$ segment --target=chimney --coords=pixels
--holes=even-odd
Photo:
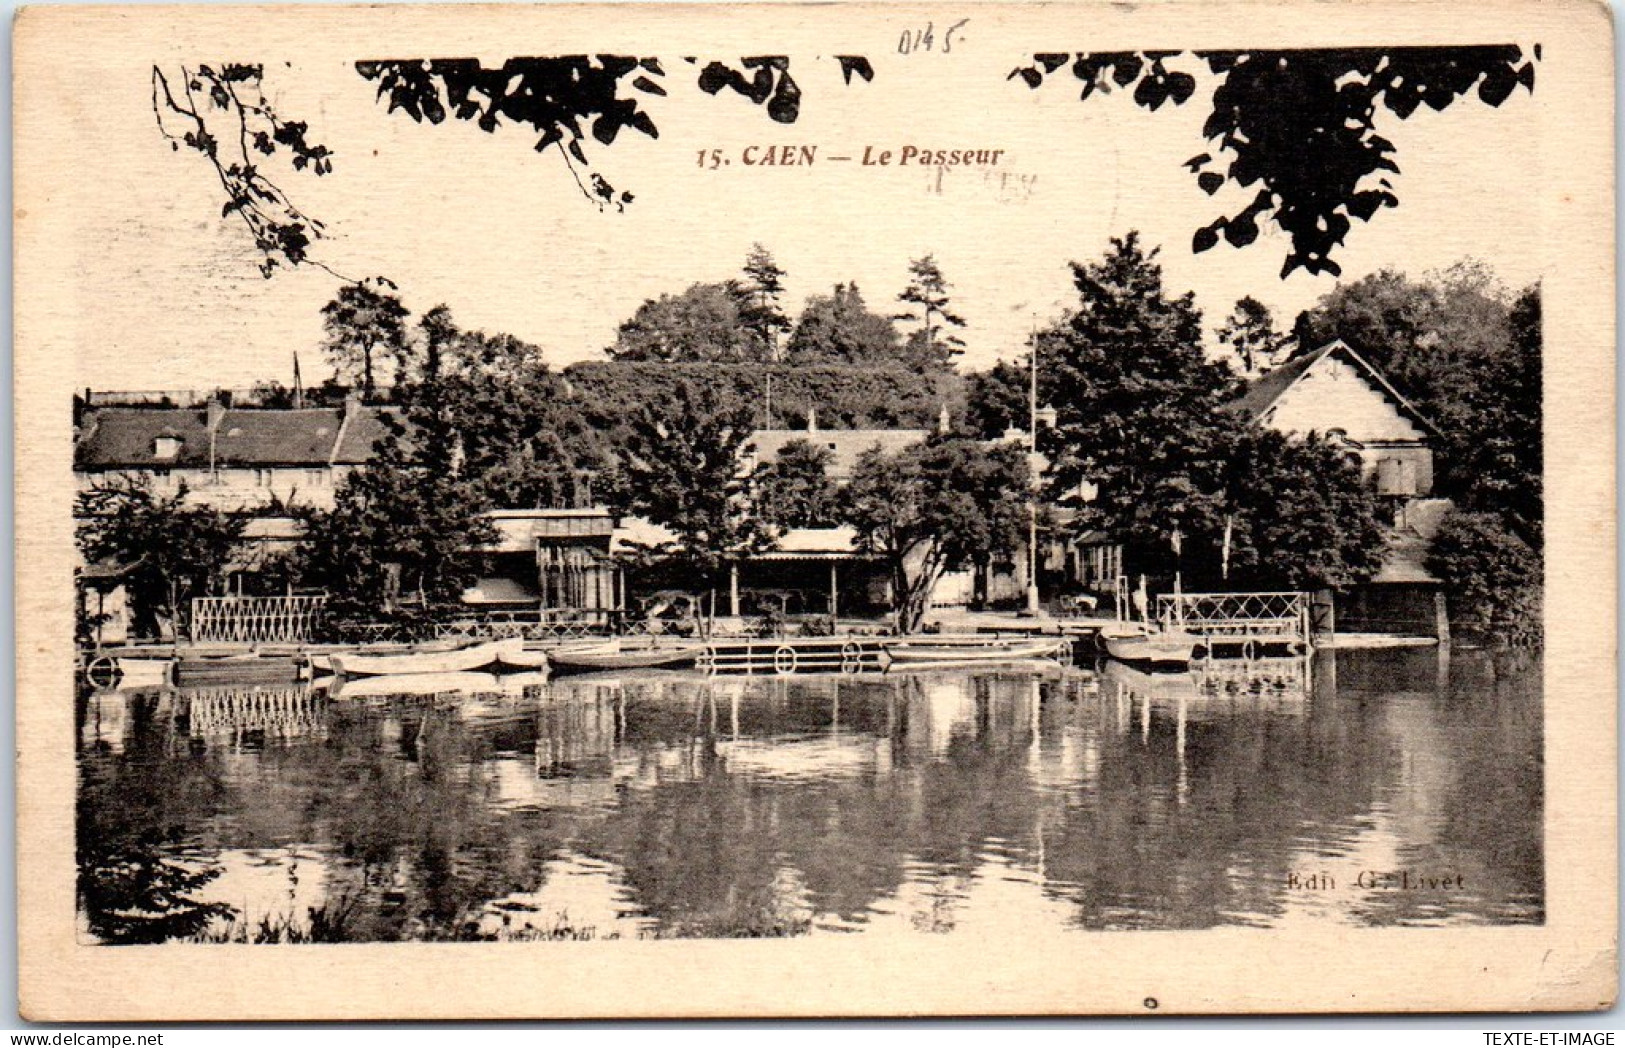
[[[818,429],[816,414],[816,408],[810,405],[807,411],[807,430],[809,433],[816,432]]]
[[[206,427],[208,435],[209,457],[209,469],[211,480],[217,478],[217,436],[225,415],[225,408],[217,395],[211,395],[206,403]]]
[[[940,435],[946,436],[950,434],[952,427],[950,413],[947,403],[943,403],[940,408],[937,428]]]
[[[345,420],[359,415],[362,404],[362,398],[358,391],[352,389],[347,391],[344,399],[343,414]]]

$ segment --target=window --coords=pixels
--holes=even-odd
[[[1376,473],[1378,495],[1414,497],[1418,492],[1415,462],[1400,458],[1385,458],[1378,461]]]
[[[153,445],[153,458],[164,460],[174,460],[178,455],[182,443],[180,439],[172,436],[160,436],[155,439]]]
[[[323,468],[305,469],[305,479],[306,483],[312,486],[323,486],[327,481],[327,472]]]

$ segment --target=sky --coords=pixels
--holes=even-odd
[[[1099,259],[1111,238],[1136,229],[1160,251],[1169,290],[1194,290],[1211,335],[1243,294],[1269,304],[1283,327],[1335,285],[1334,277],[1278,276],[1287,243],[1271,226],[1250,248],[1191,253],[1191,233],[1251,195],[1230,185],[1208,198],[1181,163],[1213,147],[1200,138],[1212,84],[1204,79],[1188,105],[1148,113],[1120,94],[1081,102],[1069,75],[1035,91],[1003,77],[1024,55],[1006,33],[976,36],[974,19],[958,56],[898,54],[894,40],[870,49],[876,79],[843,86],[837,62],[813,53],[790,54],[803,97],[799,122],[783,126],[731,91],[710,98],[693,86],[694,69],[665,54],[669,95],[645,103],[662,131],[656,141],[631,131],[590,155],[609,181],[637,196],[624,212],[600,211],[581,196],[557,152],[536,153],[531,130],[509,126],[487,135],[470,124],[419,125],[386,110],[350,62],[373,54],[268,63],[264,88],[282,115],[309,123],[312,137],[334,150],[334,173],[322,178],[273,168],[278,185],[331,232],[312,253],[339,274],[389,277],[415,315],[444,302],[462,327],[510,333],[540,346],[553,366],[600,357],[618,327],[646,298],[737,275],[753,243],[764,244],[787,272],[785,310],[795,316],[806,297],[855,280],[876,312],[893,310],[911,259],[931,252],[953,286],[954,308],[967,319],[962,370],[1020,354],[1031,327],[1057,317],[1074,297],[1069,263]],[[98,389],[184,389],[290,380],[296,353],[307,384],[325,378],[320,309],[341,286],[331,273],[309,266],[263,278],[243,227],[221,214],[222,192],[200,156],[171,150],[153,125],[149,60],[131,52],[91,55],[99,104],[63,108],[74,139],[94,145],[95,168],[64,179],[57,202],[75,213],[76,385]],[[1513,290],[1540,278],[1539,213],[1519,194],[1538,183],[1541,159],[1537,95],[1518,93],[1496,110],[1471,100],[1378,128],[1398,146],[1400,205],[1355,228],[1338,258],[1347,281],[1389,266],[1417,276],[1468,257],[1487,263]],[[1003,149],[997,168],[864,167],[825,159],[912,144],[922,148]],[[745,167],[744,148],[814,145],[820,157],[811,167]],[[699,153],[718,147],[734,162],[718,170],[701,167]]]

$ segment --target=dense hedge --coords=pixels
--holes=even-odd
[[[809,408],[815,408],[819,425],[830,428],[927,428],[935,423],[945,402],[952,408],[960,396],[960,377],[949,371],[927,374],[899,367],[801,366],[782,364],[731,364],[644,362],[584,362],[567,367],[563,373],[578,404],[594,426],[612,429],[635,408],[661,402],[676,379],[713,385],[758,407],[762,427],[797,428],[805,427]],[[771,382],[771,419],[768,414],[769,378]]]

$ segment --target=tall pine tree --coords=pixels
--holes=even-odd
[[[784,292],[783,279],[786,273],[776,263],[770,252],[762,244],[756,243],[747,257],[744,269],[745,280],[740,288],[742,299],[739,310],[741,323],[747,328],[756,344],[756,358],[776,362],[780,357],[780,340],[784,333],[790,331],[791,323],[780,307],[780,298]]]
[[[1249,378],[1271,369],[1290,341],[1277,330],[1271,313],[1267,306],[1249,295],[1239,300],[1233,312],[1217,332],[1218,340],[1230,349],[1237,361],[1241,375]]]
[[[910,262],[910,284],[899,296],[899,301],[917,307],[918,312],[898,313],[891,319],[916,323],[920,326],[907,339],[911,365],[926,368],[943,368],[949,365],[953,356],[962,351],[965,344],[950,328],[963,328],[967,322],[950,308],[949,286],[932,254]]]

